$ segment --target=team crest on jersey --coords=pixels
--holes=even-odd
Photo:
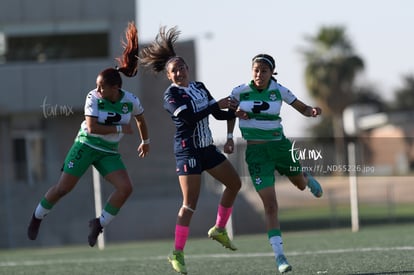
[[[68,168],[71,169],[75,166],[74,165],[73,161],[70,161],[67,165]]]
[[[129,110],[127,103],[124,103],[121,110],[124,114],[128,113],[128,108]]]
[[[256,185],[260,185],[262,183],[262,179],[260,177],[256,177],[255,179],[255,183]]]
[[[270,92],[269,97],[270,100],[272,101],[276,101],[277,100],[277,96],[275,92]]]

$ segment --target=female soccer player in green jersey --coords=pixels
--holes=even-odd
[[[120,68],[108,68],[99,73],[96,80],[96,88],[87,94],[84,111],[85,116],[75,140],[65,159],[62,169],[62,173],[58,183],[48,190],[36,208],[34,212],[28,228],[28,238],[34,241],[37,237],[41,221],[51,211],[53,206],[64,196],[71,191],[88,168],[93,165],[105,179],[111,183],[115,189],[109,197],[100,217],[89,220],[89,230],[88,241],[90,246],[94,246],[98,236],[107,225],[111,222],[132,192],[133,187],[125,166],[118,151],[118,145],[124,134],[133,134],[131,120],[134,119],[138,128],[141,142],[137,149],[139,157],[145,157],[149,151],[149,139],[147,125],[144,116],[144,110],[138,98],[131,93],[122,89],[122,80],[120,72],[129,77],[136,76],[138,65],[138,42],[137,29],[133,23],[129,23],[125,33],[127,40],[124,44],[124,51],[122,57],[117,59]]]
[[[274,251],[278,270],[282,273],[290,271],[292,268],[284,256],[278,212],[278,206],[275,189],[275,178],[274,174],[276,169],[282,175],[286,175],[293,184],[302,191],[308,186],[315,197],[322,197],[322,189],[319,183],[309,174],[303,173],[299,162],[292,159],[291,153],[292,143],[285,137],[281,123],[280,112],[283,100],[305,116],[315,117],[321,114],[321,108],[308,106],[298,99],[288,89],[277,82],[273,75],[276,75],[274,58],[269,55],[265,54],[258,54],[252,60],[252,79],[249,83],[240,85],[233,89],[231,97],[238,101],[239,105],[236,114],[239,119],[239,126],[242,136],[247,142],[245,157],[253,184],[264,206],[266,225],[269,241]],[[228,125],[228,138],[223,151],[229,153],[233,153],[234,143],[232,138],[235,122],[234,118]]]

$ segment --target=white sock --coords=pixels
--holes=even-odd
[[[51,210],[52,209],[47,209],[45,208],[39,203],[35,210],[34,215],[35,217],[39,219],[43,219]]]
[[[274,236],[270,238],[269,241],[271,245],[275,255],[275,259],[276,258],[280,255],[282,255],[284,254],[283,247],[283,242],[281,236]]]
[[[107,211],[103,210],[102,209],[102,213],[99,219],[100,221],[101,226],[104,227],[108,225],[115,217],[115,216],[108,213]]]

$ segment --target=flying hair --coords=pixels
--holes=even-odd
[[[146,67],[150,67],[153,72],[157,73],[161,72],[165,69],[167,64],[169,60],[177,56],[174,49],[175,42],[176,42],[180,34],[180,32],[176,26],[171,28],[166,32],[166,26],[161,26],[159,32],[154,41],[148,46],[141,50],[139,56],[139,60],[140,64]]]
[[[125,31],[125,35],[126,41],[122,38],[121,41],[122,47],[124,48],[122,56],[115,59],[117,61],[118,65],[116,69],[121,72],[128,77],[132,77],[136,75],[138,70],[138,54],[139,50],[138,39],[138,32],[134,22],[129,22],[127,27]]]

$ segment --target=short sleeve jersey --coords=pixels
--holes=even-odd
[[[195,114],[204,110],[216,102],[209,92],[205,87],[203,83],[194,81],[189,83],[189,87],[183,87],[173,84],[168,87],[164,94],[164,107],[171,116],[176,128],[176,132],[174,138],[174,153],[192,153],[194,149],[207,147],[213,143],[212,135],[209,126],[209,120],[208,115],[199,120],[190,123],[182,118],[180,118],[180,113],[187,110]]]
[[[243,84],[233,89],[231,96],[238,100],[240,103],[240,109],[248,113],[249,119],[245,120],[241,119],[239,121],[239,125],[242,135],[245,140],[280,140],[283,135],[283,128],[281,122],[280,112],[283,100],[288,104],[292,104],[296,100],[296,96],[288,89],[272,79],[267,89],[260,91],[255,88],[252,81],[247,84]]]
[[[87,94],[84,110],[85,116],[97,117],[98,123],[106,125],[116,125],[129,124],[132,117],[143,113],[144,109],[141,104],[139,99],[133,94],[127,91],[120,89],[121,96],[119,100],[115,102],[112,102],[101,97],[96,88]],[[81,142],[86,144],[98,150],[109,152],[117,152],[119,141],[123,138],[123,133],[113,133],[104,135],[88,133],[86,121],[83,121],[82,123],[76,139]]]

